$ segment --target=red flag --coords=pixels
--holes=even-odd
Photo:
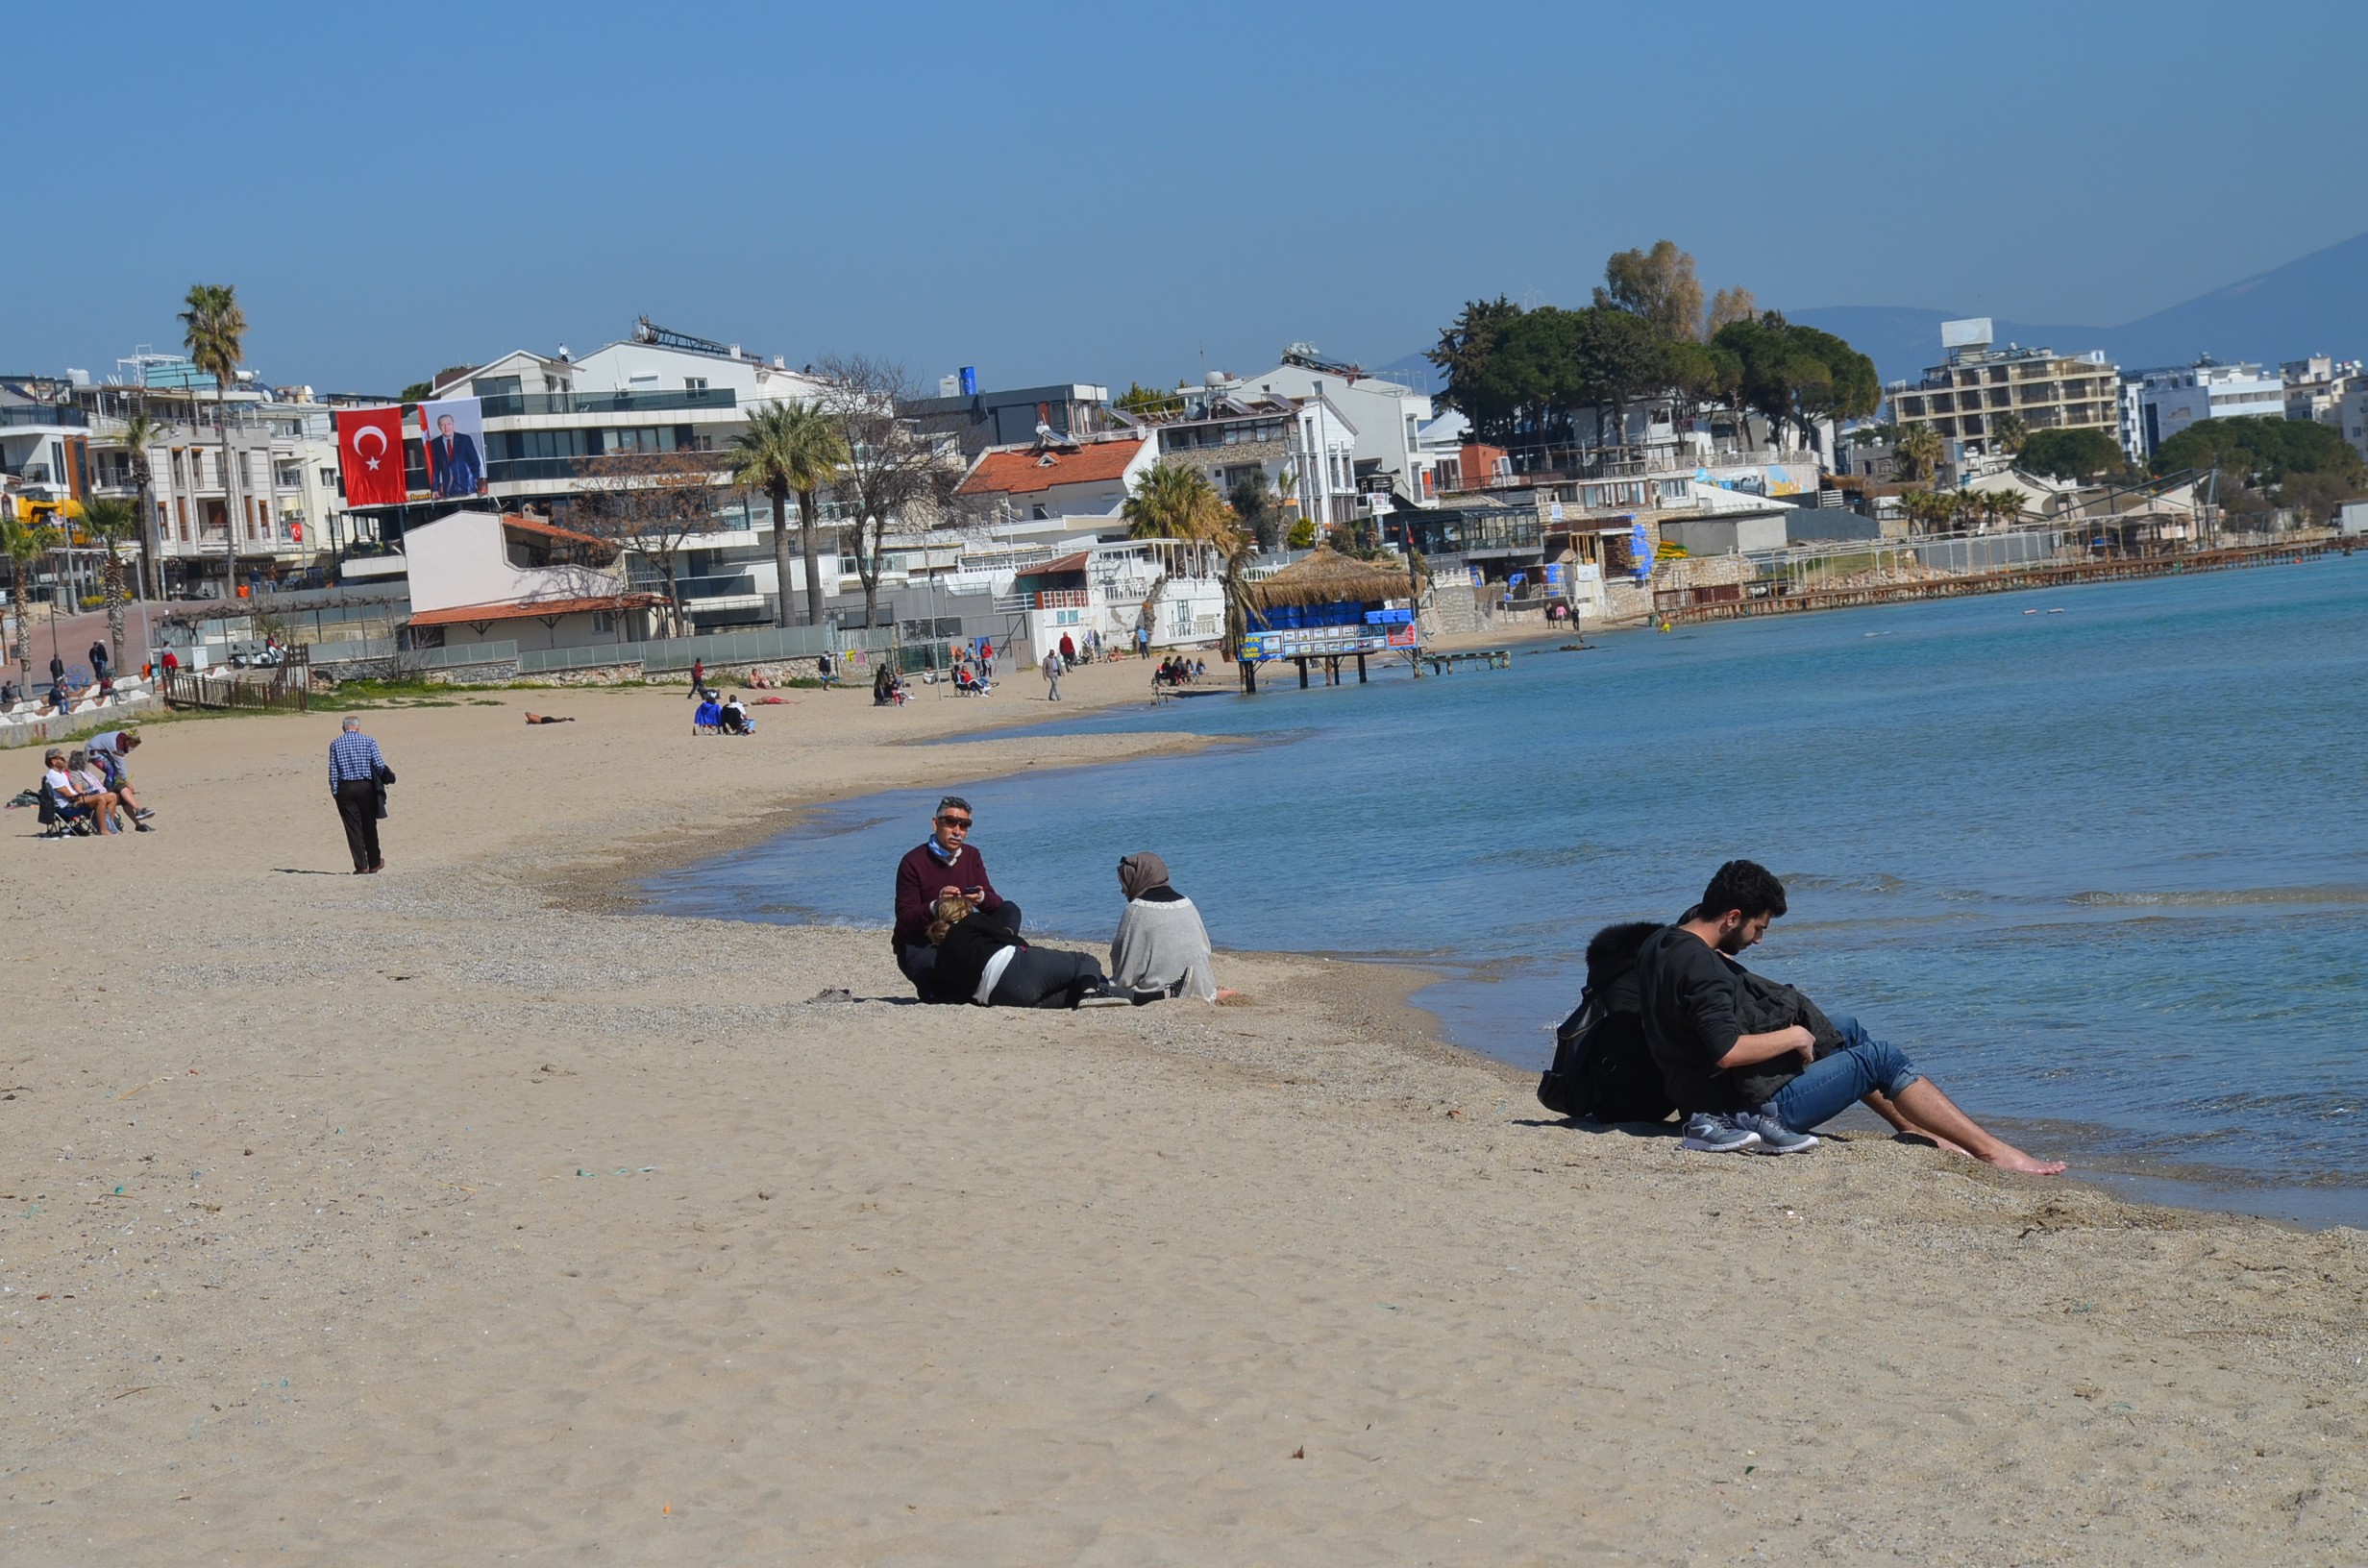
[[[335,411],[334,418],[347,504],[351,506],[398,505],[407,500],[401,406]]]

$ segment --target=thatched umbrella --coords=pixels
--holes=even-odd
[[[1326,547],[1320,547],[1301,560],[1268,577],[1246,585],[1244,595],[1247,608],[1256,611],[1313,604],[1344,602],[1377,602],[1407,596],[1410,584],[1409,575],[1396,568],[1359,560]]]

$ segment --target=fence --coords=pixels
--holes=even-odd
[[[179,708],[308,711],[310,680],[307,651],[301,645],[288,650],[285,662],[266,670],[171,671],[164,674],[160,693],[168,706]]]
[[[696,660],[710,666],[745,665],[842,653],[859,649],[883,649],[893,645],[894,633],[889,627],[840,629],[825,626],[752,629],[697,636],[521,652],[516,655],[520,674],[534,674],[623,664],[638,664],[645,673],[688,670]]]

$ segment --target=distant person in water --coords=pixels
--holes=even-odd
[[[1686,1117],[1685,1147],[1702,1151],[1788,1153],[1814,1147],[1812,1130],[1862,1101],[1903,1134],[2015,1172],[2050,1176],[2065,1169],[2064,1163],[2036,1160],[1982,1129],[1914,1067],[1895,1046],[1871,1039],[1852,1017],[1827,1018],[1802,996],[1749,973],[1733,960],[1757,943],[1788,907],[1781,882],[1764,868],[1744,859],[1721,865],[1694,908],[1680,922],[1648,936],[1639,953],[1637,969],[1645,1040],[1670,1096]],[[1779,1024],[1773,1009],[1801,1021]]]

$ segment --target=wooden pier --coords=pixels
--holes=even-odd
[[[1492,669],[1509,669],[1513,655],[1509,649],[1455,650],[1425,650],[1415,655],[1418,662],[1429,665],[1434,675],[1451,674],[1459,663]]]
[[[2335,552],[2350,555],[2356,542],[2346,537],[2293,544],[2216,550],[2171,555],[2092,559],[1899,582],[1862,585],[1679,602],[1703,590],[1665,591],[1657,595],[1656,619],[1675,624],[1719,621],[1897,602],[2070,586],[2078,584],[2286,564]]]

